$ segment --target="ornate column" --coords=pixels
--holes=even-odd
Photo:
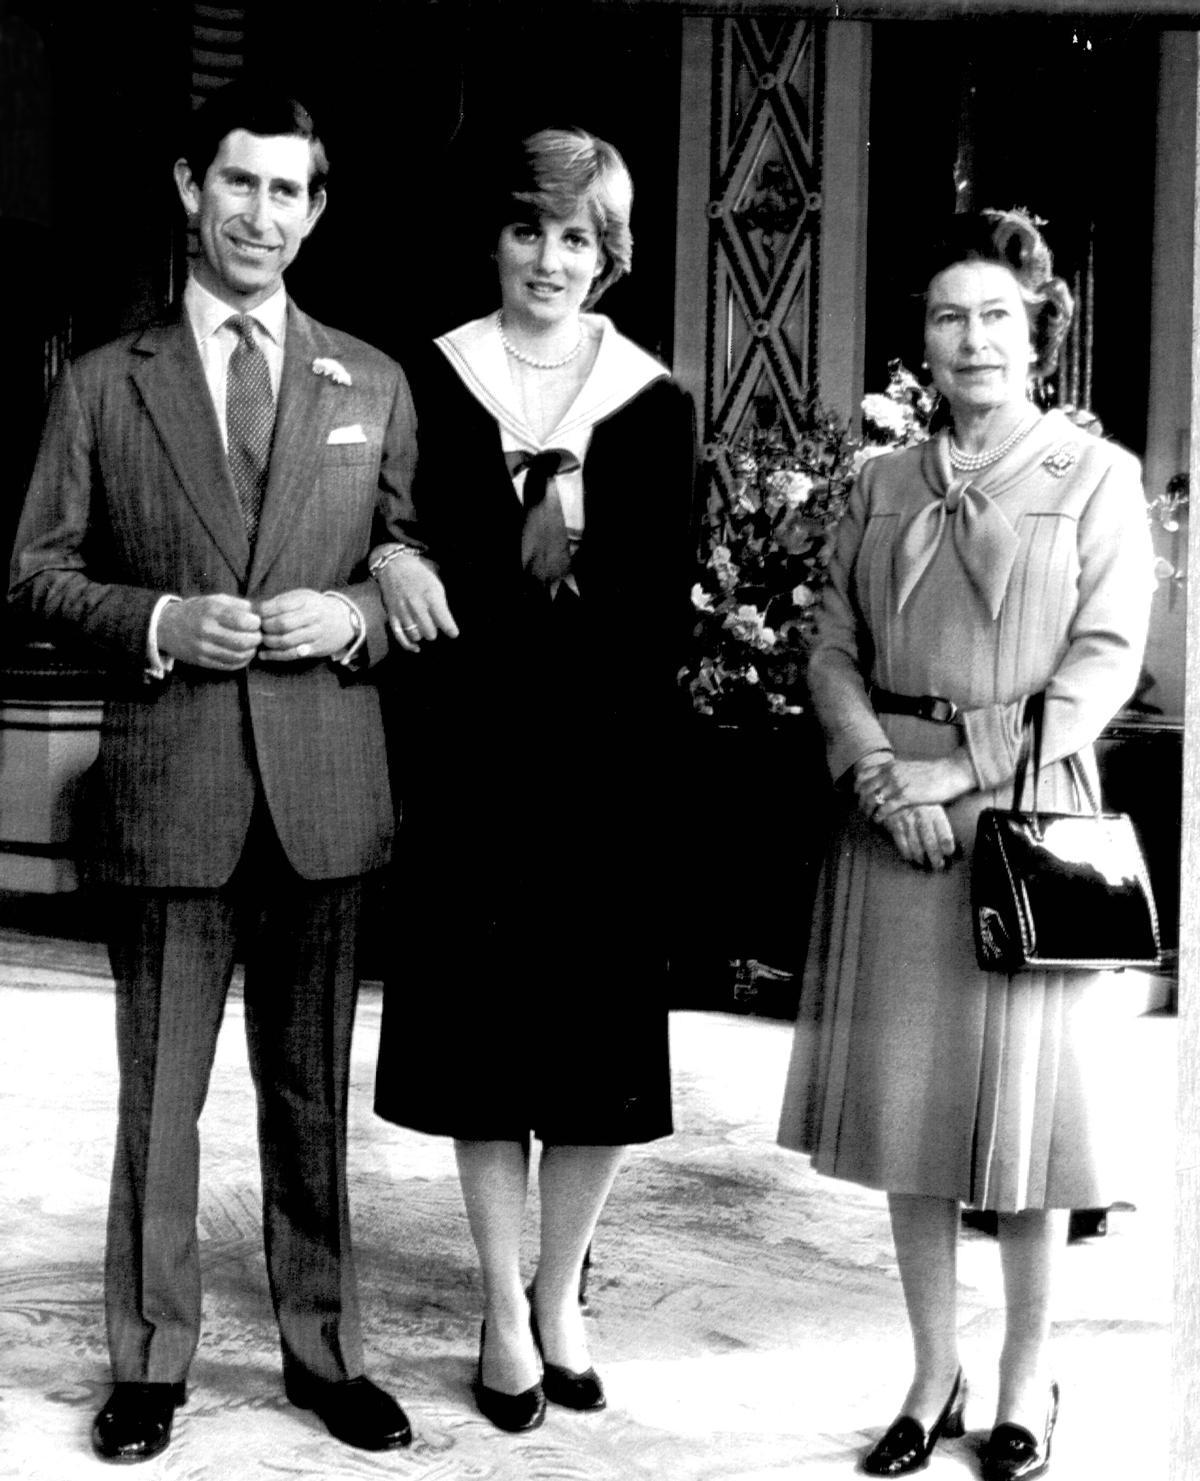
[[[717,477],[725,479],[725,449],[753,426],[777,425],[794,433],[805,405],[815,397],[849,418],[861,393],[865,262],[866,118],[869,66],[869,27],[855,23],[748,16],[734,19],[684,20],[676,316],[676,372],[696,397],[703,441]]]

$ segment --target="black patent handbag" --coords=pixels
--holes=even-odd
[[[1010,973],[1028,970],[1094,970],[1133,968],[1152,970],[1162,962],[1158,922],[1147,866],[1131,819],[1125,813],[1102,813],[1078,756],[1068,758],[1075,784],[1091,811],[1079,814],[1050,813],[1038,809],[1042,731],[1042,695],[1036,695],[1026,704],[1026,730],[1015,776],[1012,809],[986,808],[978,818],[971,882],[973,927],[977,960],[982,969]],[[1031,751],[1033,774],[1033,811],[1019,810]]]

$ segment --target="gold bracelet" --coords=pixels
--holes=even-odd
[[[368,564],[368,572],[371,577],[377,580],[381,571],[393,560],[402,555],[411,555],[419,558],[423,552],[413,546],[401,543],[397,543],[386,548],[382,554]]]

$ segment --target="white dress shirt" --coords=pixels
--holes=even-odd
[[[226,411],[228,364],[241,336],[227,322],[239,312],[210,292],[190,273],[183,294],[183,309],[194,336],[220,430],[223,448],[229,452]],[[276,293],[245,315],[252,321],[254,339],[266,358],[273,397],[277,403],[283,370],[288,296],[282,283]],[[147,638],[147,676],[160,679],[173,668],[174,658],[162,655],[157,645],[157,631],[162,611],[168,604],[182,600],[169,592],[160,597],[152,611]],[[341,592],[326,592],[350,608],[355,635],[350,645],[334,658],[345,665],[352,660],[365,638],[365,620],[357,604]]]

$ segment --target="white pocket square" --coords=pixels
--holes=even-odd
[[[364,443],[368,440],[361,424],[354,424],[335,428],[330,432],[326,445],[360,443]]]

